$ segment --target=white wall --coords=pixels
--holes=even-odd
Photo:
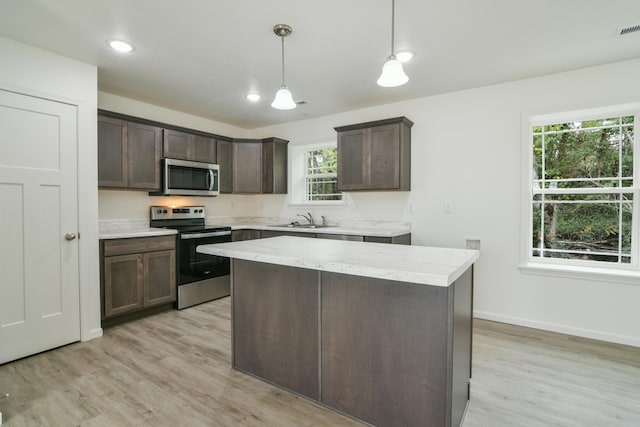
[[[640,67],[640,59],[537,78],[429,97],[248,131],[230,128],[218,131],[215,123],[197,128],[230,136],[264,137],[275,136],[290,140],[290,146],[325,142],[337,138],[333,127],[343,125],[405,115],[415,123],[412,132],[412,192],[350,193],[345,206],[320,209],[288,205],[287,197],[276,195],[246,196],[224,195],[214,199],[195,199],[205,203],[214,216],[262,216],[290,218],[309,209],[315,216],[326,215],[332,220],[379,220],[412,222],[413,244],[454,247],[463,247],[467,236],[481,237],[482,255],[476,266],[475,310],[478,317],[640,346],[640,311],[636,308],[640,297],[640,285],[613,283],[596,280],[582,280],[524,274],[519,270],[521,117],[525,113],[540,114],[640,101],[640,87],[637,83]],[[100,191],[100,219],[147,219],[148,205],[164,200],[137,193]],[[170,111],[160,114],[152,107],[139,108],[141,104],[122,98],[115,102],[101,94],[99,102],[101,108],[189,127],[188,122],[195,119]],[[451,202],[452,214],[443,214],[444,202]],[[185,123],[177,123],[173,115],[182,119]]]
[[[412,191],[408,193],[352,193],[353,205],[329,214],[333,217],[407,220],[412,222],[413,244],[464,248],[466,236],[481,237],[482,255],[476,266],[475,312],[478,317],[640,346],[640,284],[622,284],[596,280],[582,280],[523,274],[518,268],[520,246],[520,188],[521,122],[523,114],[540,114],[640,101],[640,59],[532,79],[418,99],[255,130],[254,136],[274,135],[291,140],[290,144],[311,144],[335,137],[334,126],[405,115],[415,123],[412,132]],[[271,203],[264,197],[262,211],[272,216],[287,216],[296,211],[282,203]],[[451,202],[452,214],[444,214],[444,202]]]
[[[166,197],[150,196],[145,192],[135,191],[99,190],[99,221],[149,221],[149,206],[178,206],[205,205],[208,218],[219,218],[255,216],[260,209],[260,203],[254,196],[242,195],[223,195],[215,197],[188,197],[176,196]]]
[[[0,69],[0,87],[22,93],[77,105],[78,117],[78,168],[79,232],[82,237],[78,242],[80,262],[81,339],[85,340],[101,335],[98,248],[98,227],[97,160],[96,128],[97,124],[97,70],[95,66],[76,61],[4,38],[0,37],[0,55],[2,62]]]

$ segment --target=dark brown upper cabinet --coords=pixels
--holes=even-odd
[[[235,140],[233,147],[233,193],[262,193],[262,143],[258,140]]]
[[[160,167],[162,129],[154,126],[131,122],[110,117],[98,116],[98,183],[100,188],[121,188],[159,191],[161,186]]]
[[[219,164],[220,193],[260,194],[287,194],[287,141],[279,138],[251,139],[236,139],[175,126],[104,110],[98,110],[98,152],[99,186],[103,188],[124,188],[146,190],[157,193],[161,188],[161,157]]]
[[[164,129],[163,148],[163,157],[168,158],[181,159],[215,164],[217,160],[217,148],[215,139],[170,129]]]
[[[398,117],[389,119],[338,127],[334,128],[338,134],[337,140],[338,152],[338,191],[410,190],[411,184],[411,128],[414,123],[405,117]]]
[[[262,170],[262,193],[275,194],[287,194],[287,189],[288,147],[288,141],[277,138],[268,138],[262,140],[262,159],[263,163]]]
[[[221,193],[233,193],[233,143],[230,141],[217,141],[217,159],[219,166],[219,188]]]
[[[257,193],[276,194],[287,194],[287,147],[288,141],[277,138],[267,138],[262,140],[250,139],[236,139],[232,142],[218,141],[217,154],[220,167],[220,189],[221,193],[253,194]]]

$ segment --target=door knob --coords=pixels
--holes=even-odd
[[[74,233],[66,233],[64,237],[65,237],[66,240],[70,241],[75,239],[76,238],[76,234]]]

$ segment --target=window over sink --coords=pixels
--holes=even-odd
[[[291,204],[317,205],[323,206],[343,204],[343,194],[337,188],[337,173],[338,155],[336,142],[299,146],[292,147],[292,185]]]
[[[305,175],[305,201],[342,200],[342,193],[337,190],[337,147],[330,147],[306,151],[305,156],[306,160]]]

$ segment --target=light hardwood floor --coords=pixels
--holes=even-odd
[[[11,396],[0,401],[5,426],[345,426],[357,426],[361,424],[232,369],[230,365],[230,342],[229,299],[225,298],[181,311],[171,311],[106,329],[102,338],[75,344],[0,366],[0,392],[10,392]],[[463,427],[562,426],[640,426],[640,349],[479,320],[475,322],[473,363],[472,396]]]

